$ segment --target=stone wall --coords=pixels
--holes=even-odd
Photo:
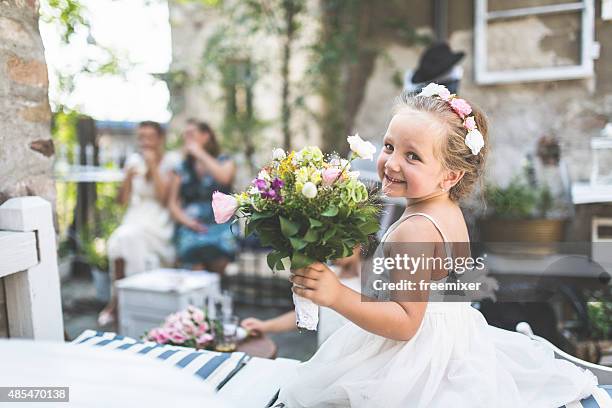
[[[0,0],[0,204],[13,196],[38,195],[54,203],[55,190],[52,178],[52,165],[54,148],[50,133],[51,114],[48,99],[48,77],[43,50],[43,46],[38,27],[38,0]]]
[[[559,136],[562,146],[562,153],[573,180],[584,180],[589,177],[591,165],[590,137],[598,135],[607,121],[612,121],[612,22],[600,20],[600,2],[596,2],[596,17],[595,40],[601,44],[601,55],[595,62],[595,74],[593,78],[581,80],[546,81],[480,86],[474,82],[473,0],[454,0],[449,3],[450,42],[452,49],[466,52],[462,65],[465,71],[460,94],[480,106],[489,116],[492,151],[489,162],[488,179],[503,185],[519,170],[526,153],[534,152],[537,139],[546,133]],[[554,17],[507,20],[490,30],[489,47],[510,47],[509,51],[490,54],[491,65],[498,67],[521,64],[550,66],[574,63],[579,36],[576,36],[578,25],[570,27],[568,15]],[[397,67],[412,68],[417,66],[423,47],[405,47],[389,44],[383,57],[378,59],[374,73],[368,83],[365,98],[357,115],[355,129],[368,138],[380,139],[385,132],[394,99],[400,91],[390,80]],[[542,4],[542,0],[521,0],[521,4],[529,6]],[[418,28],[420,32],[431,32],[431,27],[425,24]],[[429,20],[421,20],[422,25]],[[512,55],[520,55],[519,60]]]

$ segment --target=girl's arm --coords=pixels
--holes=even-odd
[[[126,206],[129,202],[131,194],[132,186],[132,181],[135,175],[135,168],[129,167],[126,171],[124,179],[120,187],[119,192],[117,198],[118,203],[123,206]]]
[[[250,331],[266,333],[272,333],[287,332],[296,330],[296,318],[295,311],[290,311],[271,319],[261,320],[251,317],[242,321],[241,326]]]
[[[328,306],[367,331],[393,340],[406,341],[412,338],[420,327],[427,305],[427,293],[412,292],[409,296],[424,300],[409,302],[399,300],[362,302],[362,295],[348,288],[340,283],[334,273],[325,265],[321,263],[316,263],[306,268],[295,271],[291,279],[294,284],[293,290],[297,294],[305,297],[322,306]],[[439,237],[433,225],[427,220],[420,217],[413,217],[403,223],[394,231],[390,235],[389,240],[397,244],[389,246],[396,249],[388,257],[402,256],[409,250],[422,246],[409,244],[418,242],[431,243],[439,241]],[[416,278],[412,277],[410,281],[428,280],[430,275],[429,271],[421,270]],[[422,256],[422,250],[417,254],[406,254],[410,256],[418,257]],[[425,253],[424,256],[433,256],[433,249],[430,254]],[[373,273],[363,269],[361,273]],[[392,274],[392,281],[398,278]]]
[[[168,196],[168,183],[169,185],[167,174],[162,174],[161,163],[157,159],[157,153],[151,149],[146,149],[143,151],[143,155],[146,165],[150,172],[153,185],[155,197],[159,203],[166,207]]]
[[[177,222],[184,225],[189,228],[199,232],[205,232],[206,230],[205,226],[201,225],[198,221],[188,216],[182,208],[179,195],[179,190],[181,181],[179,174],[173,173],[170,183],[168,201],[168,209],[173,219]]]
[[[230,185],[233,181],[235,176],[236,170],[235,164],[232,160],[228,160],[221,162],[211,155],[205,150],[199,148],[190,150],[191,154],[200,162],[201,162],[219,184],[224,185]]]

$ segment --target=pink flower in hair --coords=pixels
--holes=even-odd
[[[473,116],[470,116],[466,118],[464,122],[464,127],[469,131],[476,129],[476,124],[475,120]]]
[[[464,118],[472,112],[472,109],[470,105],[463,99],[458,98],[454,98],[449,102],[451,107],[462,119]]]

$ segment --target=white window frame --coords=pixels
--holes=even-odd
[[[546,81],[591,78],[594,74],[594,65],[593,60],[599,57],[599,44],[594,41],[594,0],[585,0],[568,3],[495,11],[488,11],[488,0],[475,0],[475,28],[474,33],[475,49],[474,62],[476,83],[482,84],[511,83],[534,81]],[[580,61],[578,65],[555,67],[532,68],[490,71],[487,67],[487,27],[489,22],[495,20],[537,15],[558,14],[569,12],[581,12],[581,30]]]

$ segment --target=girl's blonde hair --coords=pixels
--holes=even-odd
[[[489,146],[488,133],[488,122],[484,113],[472,103],[468,101],[471,107],[476,124],[484,139],[484,146],[477,155],[473,155],[465,140],[468,130],[463,126],[463,121],[455,111],[450,107],[449,103],[439,98],[419,95],[407,92],[403,92],[397,100],[394,113],[407,109],[423,112],[427,112],[436,116],[445,127],[445,136],[438,151],[443,165],[446,169],[456,171],[464,171],[464,176],[449,191],[450,198],[454,201],[458,201],[468,196],[473,189],[475,184],[480,181],[480,186],[482,187],[485,164]]]

